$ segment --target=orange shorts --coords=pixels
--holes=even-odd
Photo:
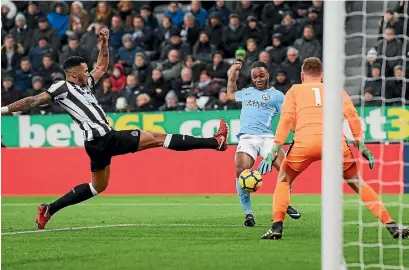
[[[296,144],[291,145],[289,150],[280,167],[283,168],[292,179],[294,179],[302,172],[309,167],[310,164],[316,161],[321,160],[322,156],[322,145],[320,142],[319,144],[311,145],[307,147],[301,147]],[[357,171],[357,166],[353,155],[347,143],[345,143],[343,149],[344,156],[343,159],[343,175],[345,179],[349,179],[356,175]]]

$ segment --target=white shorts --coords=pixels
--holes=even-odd
[[[236,153],[241,152],[243,152],[249,155],[255,160],[259,154],[262,158],[268,157],[267,156],[270,152],[273,146],[274,140],[274,135],[249,135],[243,134],[245,135],[240,136],[239,143],[237,148]]]

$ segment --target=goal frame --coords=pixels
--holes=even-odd
[[[326,91],[324,97],[324,116],[322,174],[322,188],[321,207],[322,211],[321,230],[321,269],[330,270],[342,270],[343,258],[343,198],[342,155],[341,146],[343,119],[342,111],[344,76],[344,71],[345,21],[345,0],[325,1],[323,48],[323,80]]]

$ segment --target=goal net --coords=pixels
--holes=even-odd
[[[344,58],[344,87],[349,93],[356,106],[362,122],[366,143],[376,159],[375,167],[370,170],[366,161],[355,152],[355,157],[359,159],[359,170],[363,178],[378,193],[395,222],[409,227],[409,108],[408,103],[409,93],[408,84],[409,32],[408,1],[345,1],[345,39]],[[340,253],[342,263],[346,269],[409,269],[409,240],[399,240],[393,239],[382,223],[377,220],[348,186],[344,184],[343,189],[344,194],[342,202],[343,210],[339,217],[343,219]],[[351,138],[346,121],[343,127],[347,137]],[[324,65],[332,65],[326,61],[324,52]],[[329,224],[324,219],[322,225]],[[324,32],[324,49],[326,36]],[[323,179],[323,181],[330,181],[333,179]],[[324,28],[329,24],[325,21]],[[323,232],[323,237],[327,237]],[[323,192],[327,191],[324,187]]]

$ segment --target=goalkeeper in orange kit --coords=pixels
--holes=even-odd
[[[284,99],[280,121],[278,125],[272,151],[262,162],[259,167],[259,171],[263,174],[271,170],[274,161],[291,128],[295,127],[294,141],[292,145],[280,167],[277,185],[274,193],[273,204],[273,226],[262,237],[262,239],[281,239],[285,214],[290,201],[290,186],[299,174],[305,170],[314,161],[321,160],[322,152],[323,124],[323,108],[322,103],[325,90],[322,82],[322,63],[318,58],[312,57],[304,60],[301,76],[303,84],[294,85],[287,93]],[[370,211],[385,224],[386,228],[394,238],[409,238],[409,230],[398,226],[391,217],[377,194],[360,176],[352,153],[344,136],[342,145],[344,157],[343,166],[343,177],[354,191],[359,194],[362,200]],[[359,150],[363,157],[367,159],[372,170],[374,164],[373,155],[363,142],[363,134],[360,119],[355,108],[352,103],[348,94],[344,90],[343,113],[348,122],[355,140],[354,144]]]

